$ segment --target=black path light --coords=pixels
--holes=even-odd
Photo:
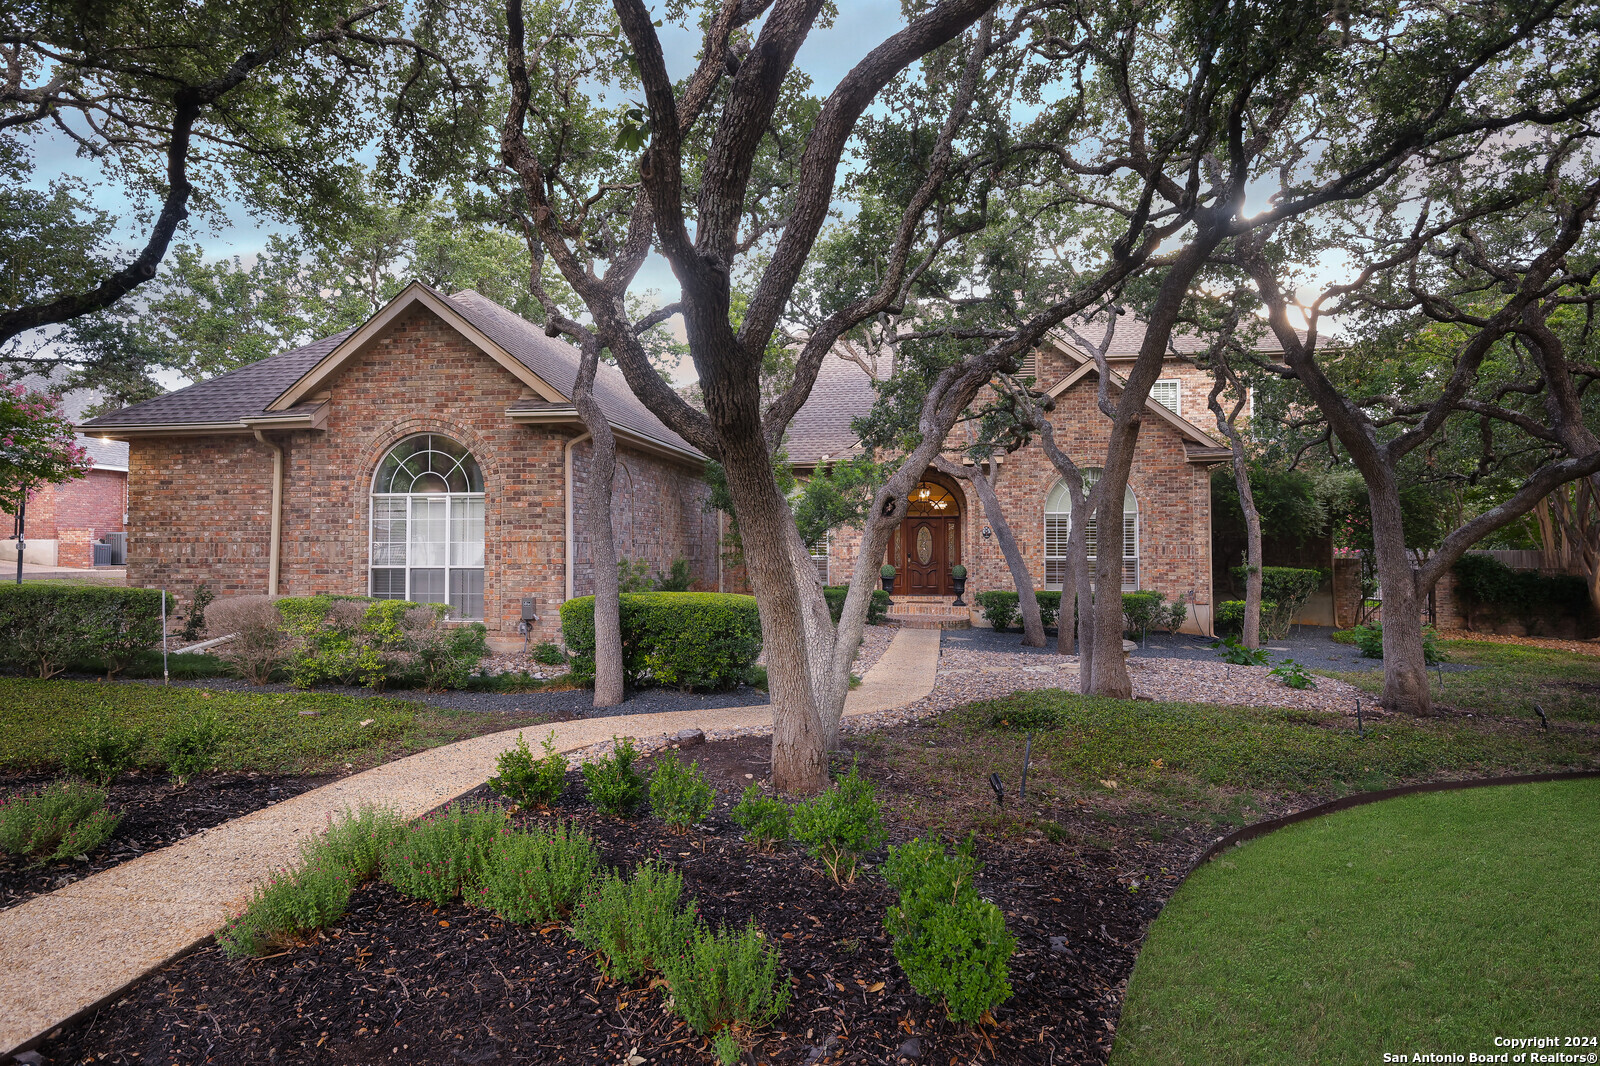
[[[1004,807],[1004,788],[1002,780],[1000,776],[996,771],[990,774],[989,783],[996,796],[997,805],[1002,808]]]

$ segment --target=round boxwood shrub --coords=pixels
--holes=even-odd
[[[726,689],[744,682],[762,647],[760,620],[753,596],[715,593],[653,592],[622,595],[619,600],[625,679],[630,686],[656,685],[693,689]],[[575,679],[586,680],[594,677],[594,601],[592,596],[568,600],[561,608],[563,638],[570,656],[570,669]]]

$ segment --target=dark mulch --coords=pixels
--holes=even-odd
[[[220,774],[201,777],[181,789],[162,773],[134,772],[123,774],[109,790],[108,806],[124,816],[111,838],[84,860],[30,867],[24,860],[0,852],[0,909],[5,909],[180,840],[195,833],[327,783],[333,776],[273,776],[258,774]],[[0,797],[39,789],[54,779],[47,775],[0,776]]]
[[[968,1032],[945,1021],[939,1010],[913,992],[894,961],[881,924],[892,894],[872,870],[847,889],[832,885],[814,862],[792,851],[763,856],[742,842],[726,811],[749,778],[764,771],[765,741],[709,745],[695,750],[719,788],[719,806],[706,829],[675,837],[648,816],[625,822],[597,816],[570,787],[560,810],[595,836],[612,865],[659,857],[681,869],[703,915],[714,924],[755,921],[780,944],[795,990],[788,1012],[745,1056],[750,1063],[1100,1063],[1107,1058],[1125,983],[1145,930],[1200,844],[1186,838],[1081,849],[1026,833],[981,841],[982,889],[1004,909],[1019,946],[1010,971],[1015,995],[995,1011],[995,1023]],[[235,963],[210,946],[161,969],[116,1003],[42,1046],[47,1061],[126,1063],[568,1063],[697,1064],[711,1061],[707,1045],[664,1009],[661,989],[607,985],[581,949],[558,930],[510,927],[490,913],[458,904],[435,910],[374,883],[356,893],[350,913],[324,936],[275,957]]]

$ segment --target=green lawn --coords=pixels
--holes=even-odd
[[[1595,906],[1600,874],[1600,781],[1585,780],[1418,795],[1352,809],[1274,832],[1203,867],[1177,892],[1152,927],[1132,975],[1111,1061],[1114,1066],[1382,1062],[1384,1053],[1495,1053],[1494,1037],[1593,1036],[1600,1032],[1600,984],[1594,973],[1600,954],[1600,909]]]
[[[1258,820],[1271,797],[1336,794],[1387,787],[1403,781],[1600,767],[1600,733],[1513,728],[1458,718],[1383,717],[1359,736],[1353,721],[1331,714],[1298,710],[1112,700],[1057,690],[1036,690],[962,707],[904,729],[863,734],[851,742],[898,787],[885,801],[913,822],[924,807],[930,827],[960,832],[965,826],[951,821],[950,797],[965,796],[974,813],[994,809],[986,783],[991,770],[1000,772],[1012,794],[1007,810],[1018,816],[1052,820],[1083,807],[1120,814],[1226,825]],[[1028,726],[1035,727],[1027,801],[1016,798]]]
[[[441,709],[410,701],[309,693],[255,693],[143,684],[0,678],[0,772],[9,773],[55,769],[68,736],[98,718],[147,732],[142,761],[157,766],[156,743],[170,724],[196,712],[210,711],[231,728],[218,765],[220,769],[284,773],[318,773],[342,768],[346,763],[361,769],[424,748],[527,724],[534,731],[543,718],[530,714],[495,714]]]
[[[1473,664],[1479,669],[1445,672],[1441,691],[1438,673],[1431,674],[1433,697],[1443,705],[1473,712],[1536,718],[1531,705],[1537,701],[1550,718],[1600,723],[1600,657],[1552,649],[1464,640],[1442,641],[1440,647],[1449,662]],[[1318,671],[1347,681],[1373,694],[1382,690],[1382,673]],[[1381,660],[1371,661],[1381,671]]]

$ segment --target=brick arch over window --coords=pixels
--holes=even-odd
[[[1072,494],[1066,482],[1058,478],[1052,486],[1046,498],[1044,514],[1045,572],[1045,589],[1061,590],[1066,576],[1067,550],[1073,506]],[[1123,514],[1122,590],[1137,591],[1140,579],[1140,537],[1138,500],[1130,484],[1125,488]],[[1090,517],[1088,526],[1086,548],[1092,575],[1097,553],[1097,517]],[[1099,479],[1102,468],[1083,468],[1083,487],[1087,493]]]
[[[418,433],[405,437],[388,449],[374,471],[369,497],[369,583],[373,597],[450,604],[452,617],[477,620],[483,617],[485,518],[485,489],[482,471],[472,453],[452,437],[436,433]]]

